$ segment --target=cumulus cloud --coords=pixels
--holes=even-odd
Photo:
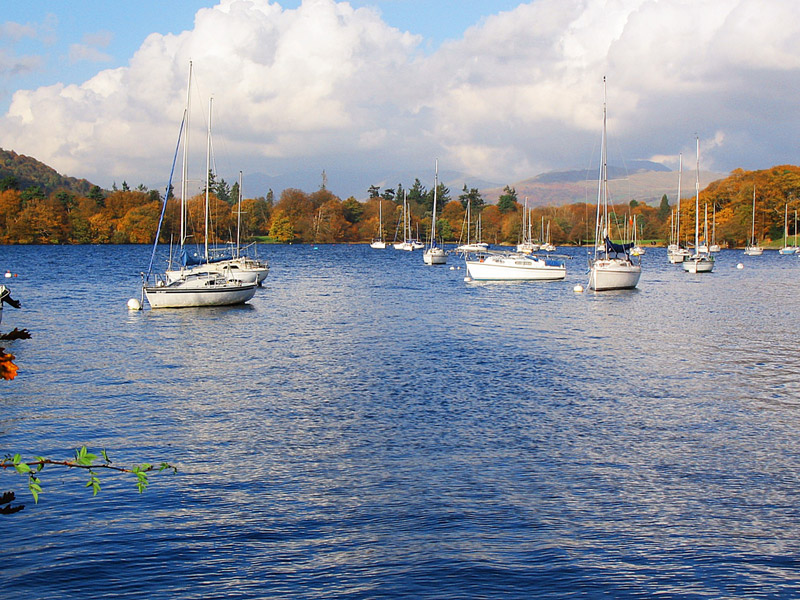
[[[377,11],[331,0],[305,0],[291,11],[266,0],[223,0],[216,6],[197,11],[192,31],[147,37],[126,67],[102,71],[81,85],[58,85],[16,92],[7,114],[0,120],[0,145],[35,156],[65,172],[106,184],[113,180],[152,182],[165,179],[185,101],[188,62],[192,59],[196,76],[192,104],[199,118],[207,109],[208,96],[214,95],[214,147],[228,155],[231,173],[240,169],[275,173],[304,168],[327,172],[334,182],[336,171],[360,169],[378,178],[391,170],[427,173],[435,156],[442,167],[507,184],[546,170],[585,166],[600,137],[604,76],[608,77],[609,138],[628,160],[659,156],[668,164],[680,152],[693,154],[695,132],[703,139],[705,169],[759,168],[792,161],[798,132],[794,105],[800,93],[800,57],[793,47],[800,31],[789,0],[676,0],[537,0],[488,17],[436,50],[422,53],[423,38],[387,25]],[[102,40],[85,40],[74,56],[82,60],[102,58]],[[204,125],[198,117],[191,137],[203,140]],[[342,195],[364,195],[361,189],[333,189]]]

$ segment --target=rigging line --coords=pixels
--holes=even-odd
[[[179,130],[179,134],[173,159],[170,175],[166,189],[163,203],[152,251],[147,273],[146,280],[151,276],[155,255],[160,236],[160,232],[170,194],[175,167],[180,147],[187,116],[186,109],[184,113]]]

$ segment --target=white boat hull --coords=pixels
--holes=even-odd
[[[714,266],[714,262],[713,258],[707,257],[689,257],[683,264],[683,268],[685,272],[694,273],[701,273],[712,272]]]
[[[447,256],[444,250],[440,248],[432,248],[424,251],[423,258],[424,264],[431,265],[446,264],[447,260]]]
[[[784,247],[779,250],[779,254],[784,255],[792,255],[797,253],[798,249],[798,248],[790,246],[786,246],[788,247]]]
[[[373,241],[370,245],[371,248],[376,249],[385,249],[387,244],[383,241]]]
[[[563,263],[558,263],[524,255],[508,255],[506,256],[489,256],[481,260],[466,260],[466,267],[470,278],[477,281],[505,281],[560,280],[566,277],[566,269]]]
[[[598,259],[593,262],[590,271],[589,288],[595,291],[604,291],[622,289],[631,289],[637,287],[641,274],[641,266],[633,264],[629,260],[610,258],[612,259]]]
[[[762,247],[754,246],[750,246],[752,247],[748,247],[744,250],[744,254],[748,256],[759,256],[763,254],[763,249]]]
[[[169,283],[178,281],[189,275],[208,272],[221,274],[228,279],[237,280],[243,283],[255,283],[259,285],[266,279],[270,268],[266,262],[243,258],[238,258],[200,265],[193,267],[166,271],[166,276]]]
[[[145,286],[144,291],[146,298],[152,309],[221,306],[233,305],[247,303],[254,295],[257,286],[256,282],[246,283],[227,281],[217,274],[195,274],[186,278],[164,285]]]

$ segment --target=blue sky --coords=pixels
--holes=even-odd
[[[20,88],[34,88],[58,82],[79,83],[91,78],[101,68],[123,67],[147,36],[153,33],[175,33],[192,29],[196,10],[215,6],[217,2],[210,0],[138,0],[134,1],[94,0],[67,1],[63,0],[44,1],[13,1],[4,5],[1,19],[29,26],[38,33],[34,36],[24,36],[13,44],[15,53],[42,57],[41,67],[10,79],[0,91],[0,110],[7,110],[12,92]],[[512,9],[520,3],[514,0],[494,0],[490,2],[473,0],[449,1],[392,0],[374,1],[354,0],[349,2],[355,8],[370,6],[378,9],[387,23],[393,27],[424,36],[424,50],[431,52],[445,40],[459,38],[467,28],[480,22],[485,15]],[[98,56],[82,58],[70,54],[70,49],[76,45],[93,47]],[[299,0],[278,2],[284,9],[295,9],[301,4]],[[7,49],[10,44],[7,38],[0,46]]]
[[[400,178],[429,175],[436,157],[442,174],[455,173],[471,185],[514,183],[546,171],[588,167],[596,159],[601,119],[602,78],[608,76],[609,152],[627,160],[652,160],[676,169],[678,153],[693,157],[695,133],[700,137],[703,170],[759,169],[796,162],[800,123],[796,116],[800,88],[800,28],[794,0],[555,0],[464,2],[295,0],[278,5],[267,0],[7,2],[0,18],[0,146],[37,158],[67,175],[86,178],[105,187],[122,180],[154,186],[164,181],[185,96],[187,62],[194,61],[200,107],[215,96],[215,144],[228,180],[240,169],[306,188],[325,170],[332,190],[341,196],[363,196],[368,184],[395,185]],[[202,109],[193,128],[203,132]]]

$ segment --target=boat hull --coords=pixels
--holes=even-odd
[[[761,247],[749,247],[744,250],[744,254],[748,256],[759,256],[763,254],[763,248]]]
[[[424,264],[431,265],[446,264],[447,260],[447,256],[444,250],[440,248],[433,248],[425,251],[423,257]]]
[[[386,247],[386,243],[382,241],[373,241],[370,245],[371,248],[376,249],[385,249]]]
[[[182,280],[165,285],[145,286],[144,291],[146,298],[152,309],[171,308],[181,308],[236,305],[246,303],[254,296],[257,283],[226,282],[216,278],[197,277],[189,280]]]
[[[560,280],[566,277],[566,269],[563,263],[556,263],[526,256],[510,256],[494,257],[490,256],[482,261],[478,260],[466,260],[466,267],[470,278],[477,281],[509,281]]]
[[[632,289],[637,286],[641,275],[641,266],[621,259],[596,259],[592,265],[590,271],[589,288],[595,291],[604,291],[624,289]]]
[[[217,273],[224,276],[228,279],[237,280],[243,283],[255,283],[259,285],[266,279],[270,268],[266,262],[243,258],[237,259],[230,259],[214,263],[208,263],[189,268],[170,270],[166,271],[166,276],[169,283],[175,282],[195,273]]]
[[[703,273],[712,272],[714,265],[714,260],[710,258],[704,257],[699,258],[689,257],[683,264],[683,268],[685,272],[694,273]]]

